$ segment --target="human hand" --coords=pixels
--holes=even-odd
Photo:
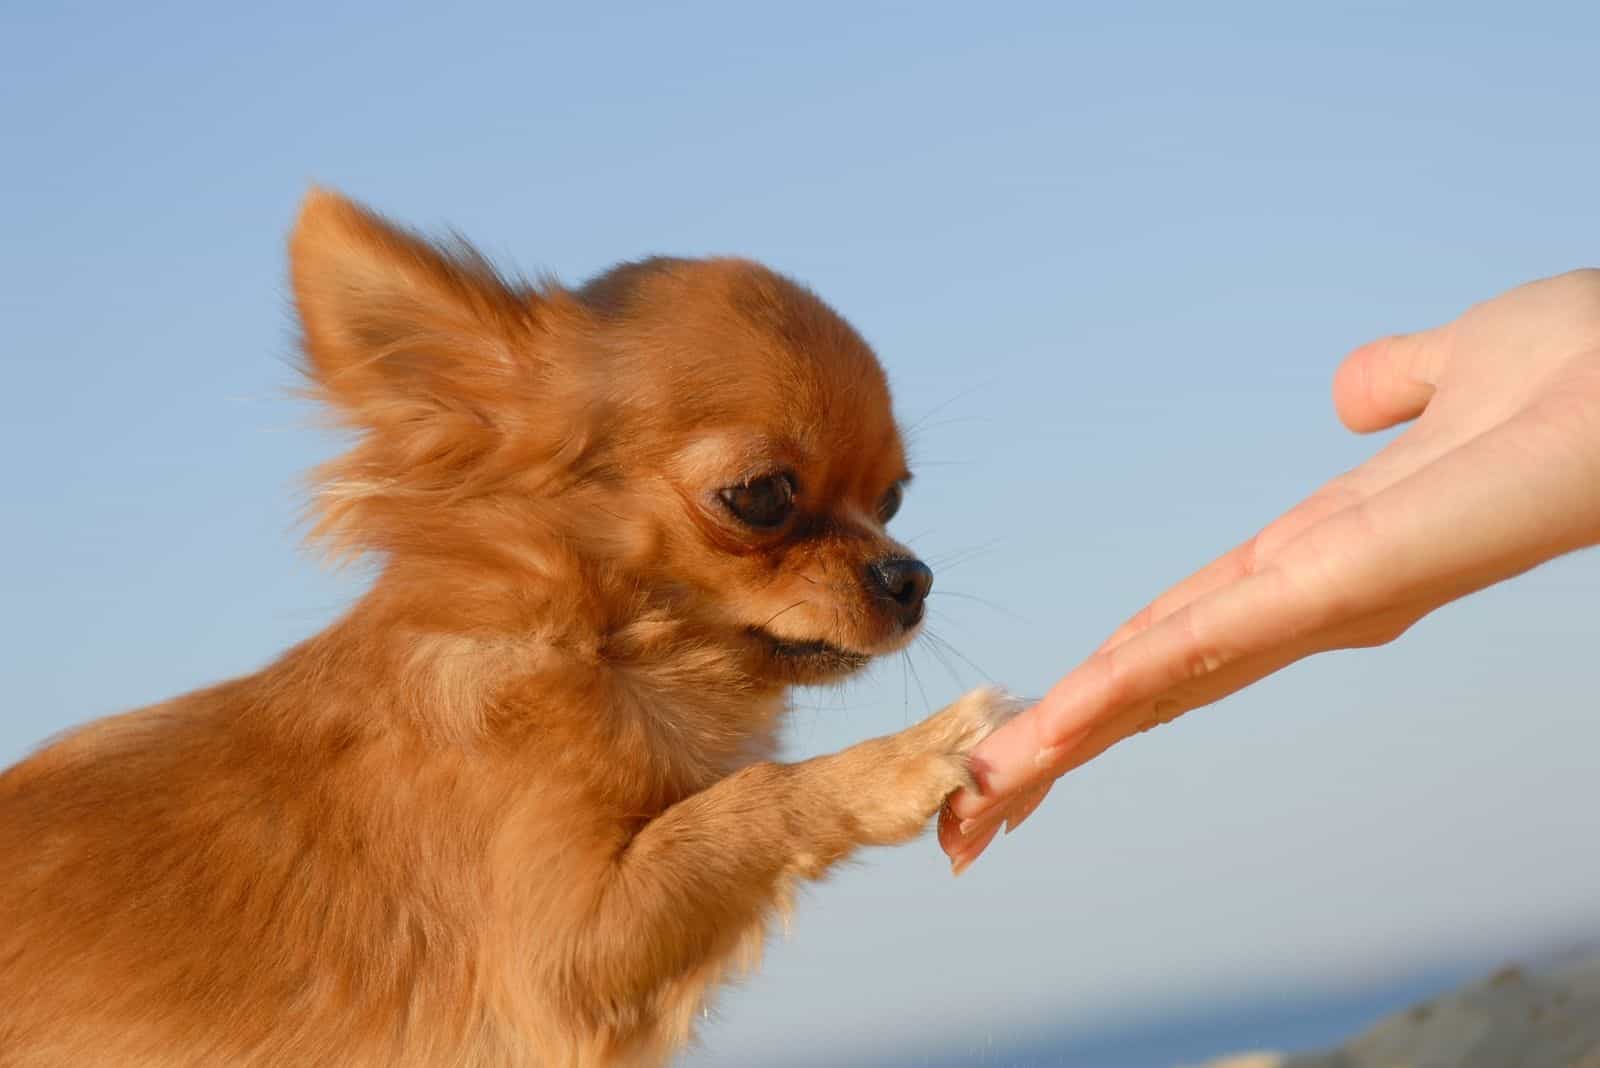
[[[982,853],[1003,823],[1011,831],[1036,809],[1055,779],[1129,737],[1224,697],[1314,652],[1386,644],[1440,605],[1600,540],[1600,270],[1590,268],[1531,283],[1476,306],[1446,326],[1372,342],[1354,351],[1336,372],[1332,391],[1339,417],[1350,430],[1366,433],[1416,420],[1368,462],[1334,479],[1241,545],[1156,598],[1030,709],[987,739],[973,754],[978,792],[960,791],[940,815],[939,840],[958,875]]]

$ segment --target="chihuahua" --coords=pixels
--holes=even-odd
[[[312,190],[291,235],[291,275],[309,384],[352,435],[351,448],[315,473],[311,536],[337,558],[368,556],[382,564],[370,589],[339,621],[256,674],[84,726],[0,775],[0,1061],[2,1068],[252,1066],[582,1066],[662,1064],[684,1045],[718,981],[752,962],[798,881],[818,878],[862,846],[902,843],[920,834],[950,792],[971,781],[966,754],[1014,708],[999,690],[978,690],[903,732],[792,765],[771,760],[789,686],[836,682],[914,637],[932,572],[885,532],[910,478],[883,371],[860,335],[810,291],[748,260],[655,258],[621,265],[580,287],[512,284],[465,244],[434,244],[331,192]]]

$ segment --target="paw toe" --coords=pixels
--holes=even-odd
[[[966,745],[974,745],[1008,721],[1031,703],[1025,699],[1017,697],[1000,687],[990,686],[971,691],[958,702],[956,707],[965,723]]]

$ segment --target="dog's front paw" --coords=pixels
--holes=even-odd
[[[855,793],[856,813],[867,844],[894,844],[910,840],[922,832],[948,796],[958,788],[973,785],[967,756],[981,741],[1022,708],[1025,704],[997,687],[976,689],[918,724],[898,734],[866,743],[841,755],[860,753],[864,759],[859,773],[864,776]]]
[[[995,685],[972,690],[953,703],[898,736],[917,738],[926,747],[964,757],[985,738],[1023,709],[1027,703]]]

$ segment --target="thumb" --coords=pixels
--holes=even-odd
[[[1440,332],[1431,330],[1412,334],[1390,336],[1363,345],[1350,354],[1336,371],[1333,384],[1333,399],[1340,420],[1352,431],[1366,433],[1384,429],[1418,417],[1433,396],[1439,363]]]

